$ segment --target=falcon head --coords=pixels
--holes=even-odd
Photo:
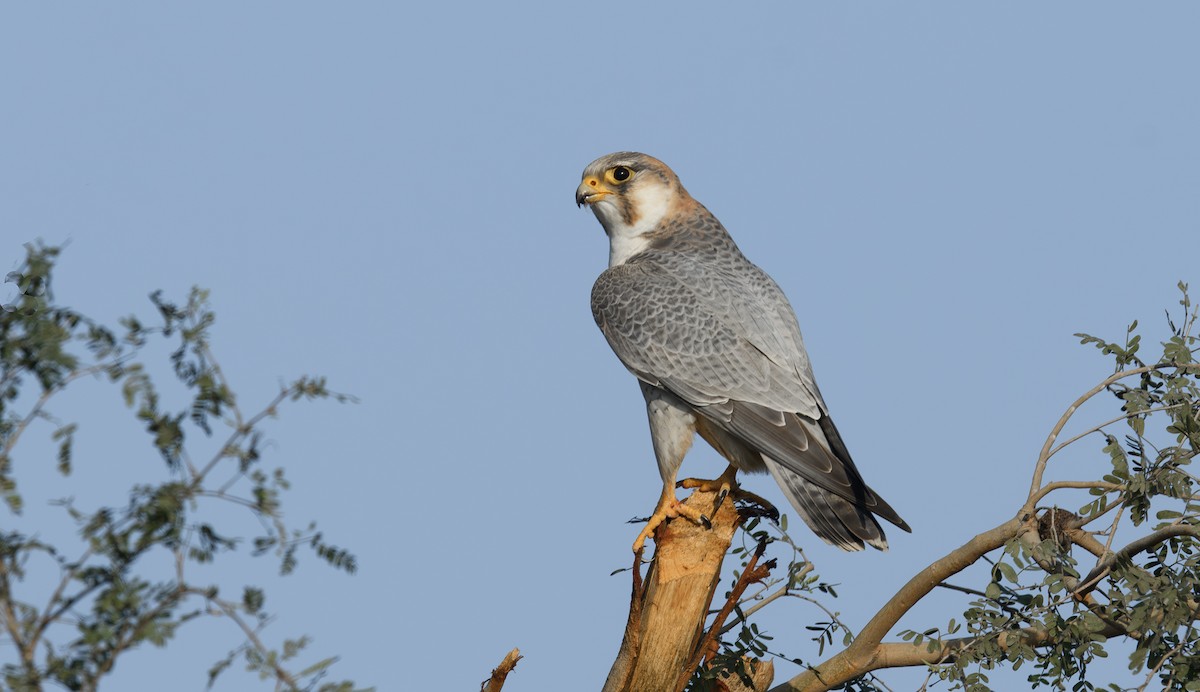
[[[586,167],[576,193],[576,205],[590,207],[610,238],[610,267],[619,264],[647,247],[653,234],[667,218],[683,211],[694,202],[672,170],[660,161],[648,155],[634,152],[618,152],[598,158]]]

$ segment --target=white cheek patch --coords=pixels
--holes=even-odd
[[[644,184],[633,190],[630,196],[635,211],[636,219],[632,228],[638,234],[643,234],[656,228],[665,216],[674,198],[673,192],[668,186],[660,184]]]
[[[603,200],[594,206],[595,213],[607,231],[610,239],[610,267],[622,264],[631,257],[646,249],[649,244],[646,234],[657,228],[667,213],[673,200],[673,195],[670,187],[659,184],[644,184],[630,191],[629,199],[633,212],[633,223],[627,223],[614,203]]]

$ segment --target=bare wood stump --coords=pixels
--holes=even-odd
[[[640,579],[640,565],[636,564],[629,616],[622,644],[602,692],[675,692],[681,677],[686,681],[687,670],[703,634],[704,625],[720,575],[721,566],[739,524],[739,517],[733,502],[727,499],[713,515],[717,493],[697,490],[683,502],[711,517],[713,526],[706,528],[680,517],[665,523],[654,532],[655,554],[644,580]],[[771,680],[770,667],[760,664],[755,679],[757,689],[767,689]],[[739,681],[735,678],[726,682],[730,690],[741,690]],[[759,686],[759,675],[768,675]]]
[[[502,661],[491,673],[490,677],[481,684],[481,692],[501,692],[503,686],[508,674],[514,669],[518,661],[522,658],[518,648],[514,648],[506,655]]]

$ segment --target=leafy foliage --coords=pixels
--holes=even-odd
[[[1030,687],[1082,690],[1099,689],[1087,678],[1090,664],[1109,655],[1109,640],[1122,639],[1132,643],[1128,669],[1145,676],[1144,688],[1154,683],[1170,689],[1200,689],[1200,637],[1195,626],[1200,609],[1200,506],[1190,465],[1200,447],[1200,372],[1195,357],[1199,345],[1195,330],[1197,312],[1180,283],[1182,316],[1177,320],[1168,315],[1169,336],[1162,344],[1161,356],[1150,362],[1142,361],[1142,340],[1133,321],[1121,343],[1082,334],[1076,335],[1115,360],[1115,371],[1103,389],[1118,401],[1121,415],[1063,444],[1099,434],[1108,470],[1088,488],[1092,498],[1075,513],[1055,508],[1037,507],[1037,528],[1010,542],[993,565],[990,581],[965,612],[967,638],[957,641],[952,662],[931,668],[939,678],[956,682],[950,689],[988,690],[986,672],[1004,663],[1017,670],[1028,663]],[[1083,568],[1071,548],[1083,548],[1093,561],[1091,568]],[[1106,429],[1122,421],[1129,430],[1122,437]],[[941,650],[947,642],[938,637],[932,650]],[[1106,525],[1088,527],[1102,518],[1109,519]],[[1123,689],[1111,684],[1103,689]]]
[[[929,671],[925,688],[942,683],[949,689],[980,692],[992,689],[988,673],[1000,667],[1024,671],[1030,688],[1128,690],[1088,678],[1093,664],[1117,651],[1127,652],[1129,670],[1143,680],[1138,689],[1200,690],[1200,497],[1191,465],[1200,450],[1200,340],[1195,332],[1199,311],[1180,282],[1181,312],[1167,315],[1168,332],[1157,355],[1150,360],[1135,320],[1120,340],[1110,341],[1083,333],[1076,336],[1113,360],[1112,374],[1073,404],[1054,428],[1034,466],[1034,487],[1013,518],[929,566],[927,573],[983,575],[982,583],[968,587],[937,580],[912,579],[875,617],[893,624],[931,589],[941,587],[970,596],[961,620],[952,617],[944,626],[900,633],[898,642],[881,642],[887,631],[877,627],[865,644],[821,600],[837,596],[834,586],[820,581],[802,551],[787,537],[786,526],[758,528],[757,520],[744,527],[744,545],[732,551],[746,570],[750,544],[789,549],[776,555],[789,566],[738,601],[735,620],[723,629],[719,649],[691,679],[688,690],[724,689],[722,682],[735,676],[748,684],[747,670],[759,659],[779,655],[809,669],[792,681],[803,689],[887,690],[872,672],[886,666],[925,665]],[[806,627],[818,659],[836,653],[818,663],[772,651],[772,639],[750,621],[757,610],[783,596],[809,600],[823,613]],[[1094,440],[1101,460],[1093,480],[1042,483],[1042,474],[1059,450]],[[1116,402],[1117,415],[1059,443],[1058,436],[1083,404],[1106,395]],[[1048,496],[1067,497],[1063,492],[1088,493],[1075,511],[1045,504]]]
[[[817,656],[823,655],[827,647],[846,646],[853,640],[853,633],[837,614],[823,603],[822,598],[837,598],[836,585],[822,581],[802,549],[787,532],[788,517],[782,514],[777,522],[763,522],[760,517],[751,518],[739,530],[741,543],[729,551],[738,561],[730,573],[730,584],[737,584],[748,568],[755,564],[755,556],[772,555],[764,564],[771,567],[771,576],[755,582],[754,588],[737,598],[732,607],[735,617],[730,623],[722,623],[716,652],[707,658],[704,665],[695,671],[686,688],[690,692],[706,692],[725,689],[724,681],[737,677],[748,689],[751,683],[750,674],[755,665],[768,657],[781,658],[802,666],[810,665],[802,658],[773,650],[773,637],[753,622],[753,614],[782,598],[795,598],[809,602],[821,611],[823,618],[805,627],[817,649]],[[868,675],[844,689],[871,691],[874,676]],[[738,596],[731,587],[723,596],[728,601]],[[786,570],[777,569],[778,562],[787,562]]]
[[[0,312],[0,492],[9,512],[20,515],[25,505],[14,471],[16,443],[37,423],[48,421],[57,450],[56,468],[64,477],[73,471],[75,424],[58,421],[46,408],[56,395],[82,377],[104,378],[118,388],[163,462],[161,477],[133,485],[124,504],[83,509],[70,500],[59,503],[77,526],[80,545],[51,545],[34,536],[11,531],[0,533],[0,622],[15,654],[0,669],[5,687],[15,690],[41,690],[49,681],[71,690],[95,690],[123,654],[145,643],[164,647],[184,624],[202,617],[219,617],[235,623],[245,641],[209,669],[209,686],[237,659],[282,689],[352,690],[352,682],[323,682],[335,658],[325,658],[292,673],[292,663],[310,642],[307,637],[286,641],[279,651],[265,645],[259,635],[270,620],[262,589],[247,584],[239,601],[222,598],[216,586],[196,584],[189,577],[191,565],[212,563],[239,549],[244,540],[223,534],[218,524],[231,511],[249,513],[264,529],[251,540],[253,556],[275,555],[283,575],[295,570],[301,548],[342,572],[356,571],[354,555],[326,541],[313,523],[298,531],[283,522],[282,497],[289,486],[282,468],[262,468],[263,423],[286,402],[330,398],[344,402],[350,398],[328,390],[323,379],[305,377],[287,385],[257,413],[245,415],[210,349],[209,332],[214,320],[205,291],[194,288],[181,306],[152,293],[155,318],[148,323],[130,315],[114,331],[54,301],[50,279],[59,248],[30,244],[23,269],[7,277],[19,287],[19,298]],[[188,402],[179,410],[168,407],[140,353],[151,342],[174,344],[168,358],[171,372],[187,392]],[[48,603],[41,607],[20,596],[33,560],[51,561],[61,576]],[[193,460],[188,441],[224,434],[218,453],[203,462]],[[151,577],[140,567],[155,555],[167,556],[176,569],[169,578]]]

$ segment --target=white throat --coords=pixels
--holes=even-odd
[[[651,241],[646,235],[658,227],[670,208],[673,196],[671,188],[661,185],[643,185],[629,191],[629,201],[635,211],[636,220],[631,224],[625,222],[614,200],[604,198],[593,204],[593,211],[604,228],[610,240],[610,252],[609,267],[618,266],[646,249]]]

